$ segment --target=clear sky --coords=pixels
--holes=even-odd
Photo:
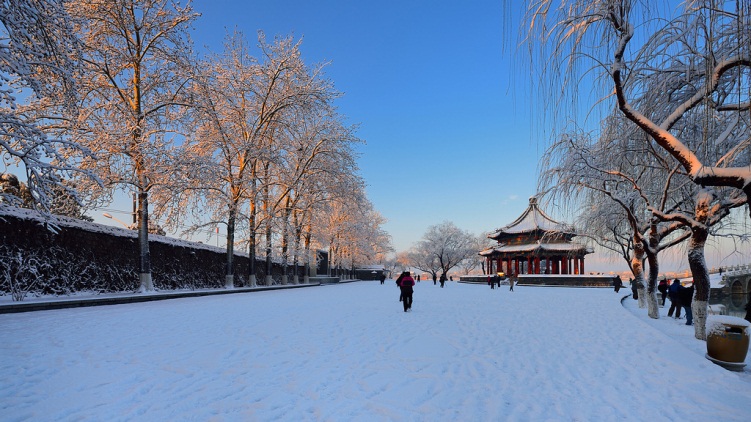
[[[502,1],[455,2],[419,0],[383,0],[378,2],[285,0],[265,2],[201,0],[192,3],[202,17],[195,23],[194,41],[197,51],[220,51],[226,30],[240,29],[253,42],[259,29],[269,38],[277,34],[303,37],[302,52],[307,64],[330,62],[325,73],[345,95],[337,104],[350,123],[361,125],[357,135],[365,141],[359,162],[369,198],[389,222],[386,226],[397,250],[407,249],[422,236],[428,226],[447,220],[472,233],[489,232],[510,222],[523,212],[535,191],[538,159],[543,143],[532,136],[534,121],[525,79],[516,73],[513,52],[517,30],[505,31]],[[504,42],[504,31],[514,35]]]

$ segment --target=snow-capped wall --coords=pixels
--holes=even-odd
[[[107,292],[134,291],[139,287],[138,266],[138,246],[136,232],[68,218],[59,218],[55,231],[47,229],[42,218],[33,211],[0,207],[0,295],[22,292],[32,295],[47,294],[66,295],[81,291]],[[224,286],[226,255],[222,248],[150,234],[150,249],[153,280],[156,288],[164,290],[177,289],[220,288]],[[241,286],[248,278],[249,256],[236,254],[234,261],[235,286]],[[257,260],[257,280],[264,280],[265,263]],[[274,263],[272,274],[275,279],[281,279],[282,267]]]

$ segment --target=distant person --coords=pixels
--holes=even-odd
[[[509,290],[513,292],[514,290],[513,291],[514,285],[514,279],[510,277],[509,278],[509,282],[510,288]]]
[[[494,289],[495,285],[495,278],[491,276],[488,276],[488,283],[491,287],[491,289]]]
[[[681,306],[684,308],[686,317],[686,325],[692,325],[692,311],[691,306],[694,293],[694,288],[693,284],[689,287],[685,287],[681,286],[679,290],[679,298]]]
[[[385,281],[386,277],[385,274],[381,274],[380,279],[380,284],[383,285]]]
[[[450,276],[449,279],[451,281],[453,281],[453,276]]]
[[[416,281],[419,282],[420,282],[421,277],[418,273]]]
[[[659,282],[658,286],[658,290],[661,294],[661,304],[664,308],[666,297],[667,297],[668,285],[667,279],[663,279]]]
[[[634,300],[638,300],[638,283],[633,280],[630,277],[629,280],[631,287],[632,292],[632,296]]]
[[[436,273],[433,273],[432,278],[435,286],[437,283],[437,277]]]
[[[440,275],[440,287],[443,288],[446,281],[446,277],[445,273]]]
[[[750,322],[751,322],[751,292],[750,292],[748,297],[746,307],[745,305],[746,314],[744,319]]]
[[[622,281],[619,275],[616,275],[616,276],[613,283],[614,285],[614,290],[617,294],[618,293],[622,285]]]
[[[409,272],[404,272],[401,277],[400,286],[402,300],[403,304],[404,312],[406,312],[411,309],[413,298],[413,287],[415,283],[414,279],[410,276]]]
[[[681,286],[679,279],[674,279],[672,284],[668,287],[668,296],[671,301],[671,306],[668,312],[668,317],[672,317],[675,310],[675,319],[680,319],[681,309],[681,305],[680,300],[679,293]]]

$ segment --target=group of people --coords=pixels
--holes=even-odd
[[[662,279],[658,284],[657,288],[661,295],[661,306],[665,306],[666,297],[670,299],[671,305],[668,312],[668,316],[672,317],[675,312],[674,319],[681,319],[681,308],[684,309],[686,317],[686,325],[693,325],[693,316],[691,307],[694,291],[693,283],[690,287],[684,287],[678,279],[674,279],[672,284],[668,284],[667,279]],[[638,299],[638,291],[642,288],[642,284],[631,279],[629,279],[634,300]],[[616,277],[613,284],[615,292],[618,292],[622,285],[620,277]]]
[[[415,279],[411,277],[410,271],[403,271],[396,280],[396,284],[400,289],[400,294],[399,301],[403,303],[404,312],[410,311],[412,306],[414,289],[415,284]],[[443,288],[447,280],[446,274],[442,274],[440,277],[440,287]],[[385,275],[381,275],[380,280],[381,284],[384,284],[385,279]],[[436,283],[436,275],[433,276],[434,286]],[[417,281],[421,280],[420,279],[418,274]]]
[[[662,296],[662,304],[664,307],[666,294],[671,301],[671,305],[668,312],[668,317],[672,317],[675,310],[675,319],[681,319],[681,308],[685,309],[686,321],[686,325],[692,325],[693,316],[691,307],[694,293],[694,288],[693,284],[689,287],[683,286],[678,279],[674,279],[672,283],[668,286],[667,280],[663,278],[658,285],[658,289]]]
[[[488,276],[488,283],[491,287],[491,289],[494,289],[496,285],[500,288],[501,284],[501,278],[498,274],[493,276]],[[509,281],[510,291],[513,291],[514,283],[513,279],[509,277]]]

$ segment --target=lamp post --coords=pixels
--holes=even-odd
[[[106,212],[105,211],[102,215],[107,218],[111,219],[119,223],[128,229],[132,229],[132,226],[127,224],[108,213]]]

